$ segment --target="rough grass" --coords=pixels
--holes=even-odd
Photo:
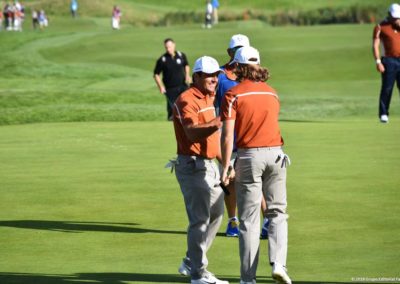
[[[231,34],[243,33],[249,36],[252,44],[260,50],[263,65],[269,68],[271,75],[270,84],[278,90],[281,98],[283,120],[294,120],[346,119],[357,117],[376,117],[380,78],[375,69],[371,53],[371,25],[344,25],[305,27],[269,27],[258,21],[222,24],[208,32],[194,25],[179,29],[171,28],[135,28],[125,25],[120,32],[109,31],[109,21],[96,18],[86,18],[75,21],[63,17],[55,18],[50,28],[42,32],[27,31],[21,34],[0,33],[0,124],[12,124],[37,122],[163,120],[165,116],[165,100],[158,92],[152,77],[152,71],[156,60],[163,52],[162,40],[167,37],[172,37],[176,40],[178,48],[186,53],[191,64],[200,56],[205,54],[213,56],[222,64],[227,60],[226,47]],[[392,116],[399,113],[398,99],[394,96],[392,106]]]
[[[129,12],[134,12],[140,9],[140,13],[150,13],[160,14],[171,11],[205,11],[205,1],[193,1],[165,0],[161,1],[157,0],[122,0],[117,2],[110,0],[78,0],[80,14],[87,16],[105,16],[110,15],[113,6],[117,4]],[[365,6],[380,6],[385,10],[392,2],[385,0],[362,0],[337,0],[333,1],[319,0],[285,0],[281,1],[269,0],[254,0],[247,2],[240,0],[219,0],[221,11],[253,9],[262,10],[272,12],[281,11],[285,11],[313,10],[321,8],[348,7],[356,5]],[[60,0],[56,1],[48,0],[43,0],[39,1],[33,0],[28,0],[24,2],[28,7],[42,7],[47,9],[51,14],[60,15],[69,13],[69,8],[70,0]]]
[[[269,18],[268,22],[275,25],[285,25],[291,22],[301,23],[310,22],[314,23],[335,22],[337,18],[341,18],[340,22],[375,22],[376,19],[386,15],[387,7],[392,3],[388,0],[377,1],[373,0],[352,0],[348,1],[342,0],[330,1],[322,0],[312,1],[286,0],[282,1],[266,0],[245,1],[233,0],[220,0],[220,20],[263,19]],[[122,0],[117,2],[110,0],[79,0],[78,14],[82,17],[105,17],[110,18],[112,7],[117,4],[122,9],[124,21],[136,26],[183,24],[203,22],[205,7],[205,2],[199,1],[185,1],[169,0],[165,1],[151,0]],[[51,17],[64,16],[69,15],[70,0],[43,0],[39,1],[29,0],[24,2],[28,8],[45,9]],[[350,9],[356,10],[355,15],[347,13]],[[334,13],[336,17],[328,19],[330,13]],[[321,13],[317,10],[323,10],[328,13]],[[293,19],[288,21],[288,14]],[[361,17],[360,14],[368,14]],[[310,21],[306,19],[312,17]],[[299,13],[303,15],[298,17]]]

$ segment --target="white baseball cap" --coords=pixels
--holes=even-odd
[[[241,48],[236,51],[233,62],[244,64],[260,64],[260,56],[258,50],[250,46],[246,46]]]
[[[211,74],[221,71],[219,65],[219,64],[216,59],[213,58],[208,56],[204,56],[199,58],[195,61],[195,63],[193,69],[193,73],[200,72]]]
[[[396,3],[393,4],[389,7],[389,11],[390,15],[394,18],[400,18],[400,5]]]
[[[229,44],[229,48],[232,49],[239,46],[245,47],[243,46],[250,46],[249,40],[247,36],[240,34],[235,34],[237,35],[233,35],[231,39]]]

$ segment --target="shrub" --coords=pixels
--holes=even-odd
[[[242,12],[226,11],[220,12],[219,17],[220,21],[231,21],[257,19],[275,26],[290,25],[309,25],[328,24],[351,23],[375,23],[377,18],[378,19],[386,17],[386,12],[379,7],[375,6],[361,6],[355,5],[347,8],[341,7],[329,7],[306,11],[280,11],[272,13],[268,13],[264,11],[253,10],[249,9]],[[158,24],[162,25],[183,24],[203,22],[204,18],[203,13],[195,12],[175,12],[166,14]]]

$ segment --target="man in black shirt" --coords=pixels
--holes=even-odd
[[[154,71],[154,79],[161,93],[166,95],[167,101],[168,120],[172,120],[172,108],[175,101],[183,91],[187,89],[191,81],[190,74],[190,68],[185,54],[175,49],[175,42],[170,38],[164,39],[164,45],[166,52],[157,61]],[[160,76],[162,72],[162,81]]]

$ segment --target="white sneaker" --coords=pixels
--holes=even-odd
[[[389,118],[388,115],[381,115],[380,117],[380,121],[383,123],[388,123],[389,122]]]
[[[178,267],[178,271],[181,275],[186,276],[190,276],[191,268],[187,263],[187,260],[186,262],[184,261],[189,259],[185,258],[184,258],[179,268]]]
[[[240,284],[256,284],[256,281],[254,280],[251,282],[247,282],[240,280]]]
[[[281,265],[281,264],[275,262],[272,268],[272,277],[276,282],[278,284],[291,284],[292,282],[287,273],[286,268]]]
[[[207,273],[206,275],[199,279],[195,280],[191,280],[191,284],[229,284],[229,282],[227,281],[217,279],[212,273]]]

